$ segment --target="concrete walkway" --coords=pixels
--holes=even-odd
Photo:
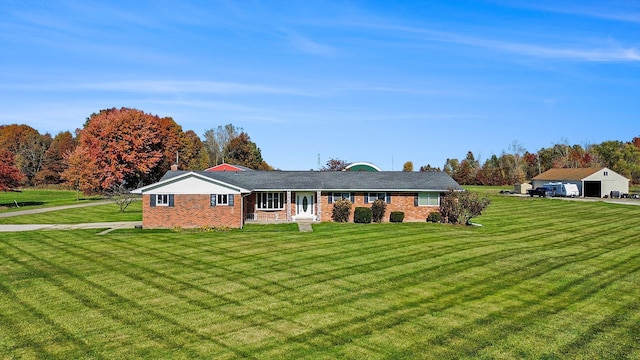
[[[130,221],[128,222],[105,222],[74,224],[5,224],[7,225],[0,224],[0,232],[14,232],[23,231],[46,230],[64,230],[87,229],[107,229],[99,234],[105,234],[116,229],[133,228],[142,225],[142,221]],[[0,218],[6,218],[10,217],[35,214],[68,209],[112,204],[115,202],[106,200],[107,201],[98,201],[80,204],[68,205],[35,209],[24,210],[0,213]]]
[[[104,234],[117,229],[134,228],[142,225],[142,221],[133,221],[129,222],[104,222],[94,223],[72,224],[12,224],[0,225],[0,232],[17,232],[24,231],[47,230],[65,230],[88,229],[106,229],[105,231],[99,234]]]
[[[115,202],[106,200],[104,201],[98,201],[79,204],[68,205],[51,207],[40,208],[36,209],[22,210],[7,212],[0,213],[0,218],[4,218],[18,216],[35,214],[48,212],[68,209],[95,206],[110,204],[112,204]]]
[[[313,223],[310,221],[299,220],[297,221],[298,227],[300,232],[312,232],[313,230],[311,224]]]

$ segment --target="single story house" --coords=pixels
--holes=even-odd
[[[620,194],[629,192],[629,179],[605,167],[598,168],[554,168],[540,174],[532,179],[532,185],[534,188],[543,186],[551,182],[571,183],[576,184],[582,197],[601,197],[608,196],[613,192],[618,191]]]
[[[442,194],[450,189],[461,191],[460,185],[444,172],[333,171],[180,171],[171,170],[158,182],[132,191],[142,195],[143,211],[143,228],[156,228],[222,226],[241,228],[247,222],[331,221],[333,202],[344,197],[353,203],[351,218],[355,207],[370,206],[377,199],[383,199],[386,203],[385,221],[389,220],[390,211],[404,211],[406,221],[425,221],[429,213],[438,210]]]

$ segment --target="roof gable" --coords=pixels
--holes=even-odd
[[[533,180],[551,181],[556,180],[564,180],[579,181],[597,172],[603,168],[552,168],[540,174],[532,179]]]
[[[132,191],[132,193],[144,194],[157,194],[161,193],[182,194],[195,194],[230,193],[247,193],[249,191],[239,186],[215,179],[207,177],[195,172],[175,171],[170,171],[158,182]]]

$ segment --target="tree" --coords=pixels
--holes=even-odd
[[[429,172],[434,171],[439,172],[442,170],[438,167],[433,167],[429,164],[428,164],[420,167],[419,171],[422,172]]]
[[[342,171],[347,167],[348,163],[344,160],[334,158],[330,158],[327,162],[326,165],[321,168],[320,171]]]
[[[77,200],[79,200],[79,192],[81,191],[85,194],[90,194],[98,192],[100,188],[99,170],[96,164],[96,160],[92,156],[88,149],[79,146],[73,151],[65,154],[64,161],[66,165],[66,169],[61,175],[61,179],[65,180],[67,185],[76,190],[77,194]]]
[[[238,136],[230,140],[225,149],[225,158],[227,163],[245,166],[252,169],[261,170],[272,170],[272,168],[262,159],[261,152],[255,143],[251,141],[249,135],[242,131]]]
[[[404,163],[402,172],[413,172],[414,168],[413,163],[414,162],[408,161]]]
[[[124,182],[129,187],[149,180],[149,176],[161,160],[163,156],[158,117],[143,112],[139,110],[126,108],[117,109],[113,108],[92,114],[81,131],[79,137],[79,144],[75,151],[77,154],[67,159],[77,162],[86,162],[91,164],[95,173],[91,174],[86,173],[92,180],[84,180],[93,184],[93,179],[97,180],[100,190],[104,191]],[[67,182],[70,177],[76,177],[79,169],[74,169],[66,176]]]
[[[15,162],[13,154],[8,150],[4,149],[0,149],[0,191],[9,191],[14,189],[18,187],[23,177],[23,176],[19,169],[15,166]]]
[[[64,171],[66,167],[64,161],[65,154],[73,151],[76,145],[76,141],[70,131],[65,131],[57,134],[53,139],[45,154],[42,168],[36,175],[34,179],[34,184],[58,184],[62,182],[61,175]]]
[[[225,162],[225,150],[231,139],[238,137],[243,130],[242,128],[236,127],[230,123],[226,125],[220,125],[216,128],[206,130],[204,134],[204,144],[209,156],[210,166],[218,165]]]
[[[441,200],[440,209],[440,213],[445,222],[454,224],[465,225],[469,225],[471,218],[481,215],[484,210],[490,203],[490,199],[486,197],[480,197],[476,192],[448,190],[445,195]]]
[[[50,134],[42,135],[32,127],[25,125],[12,124],[0,126],[0,149],[9,150],[13,154],[16,165],[25,177],[29,185],[33,185],[33,180],[36,174],[41,170],[44,160],[46,151],[51,141]]]
[[[462,161],[453,173],[452,176],[459,184],[466,185],[475,185],[477,181],[477,173],[479,165],[471,151],[468,151],[466,158]]]
[[[447,158],[444,166],[443,169],[444,172],[453,177],[453,175],[457,172],[459,165],[459,160],[455,158],[451,159]]]
[[[209,155],[203,143],[195,132],[191,130],[189,130],[183,134],[183,141],[180,153],[181,155],[181,163],[186,169],[195,170],[205,170],[209,165]]]

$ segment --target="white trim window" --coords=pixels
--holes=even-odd
[[[228,205],[229,203],[229,195],[227,194],[217,194],[217,198],[216,205],[220,206],[221,205]]]
[[[285,192],[262,192],[257,194],[256,205],[257,209],[262,210],[279,210],[284,209],[285,205]]]
[[[372,203],[376,201],[377,200],[382,200],[386,202],[387,202],[387,194],[383,192],[368,192],[370,193],[365,193],[365,203]]]
[[[349,192],[331,192],[333,193],[328,193],[328,201],[330,204],[333,203],[338,200],[343,199],[349,200],[352,203],[354,203],[354,194]]]
[[[169,194],[156,194],[156,201],[155,205],[158,206],[169,206]]]
[[[418,194],[418,201],[417,205],[420,206],[439,206],[440,194],[437,192],[422,192]]]
[[[211,207],[220,206],[234,206],[234,194],[210,194],[210,205]]]

